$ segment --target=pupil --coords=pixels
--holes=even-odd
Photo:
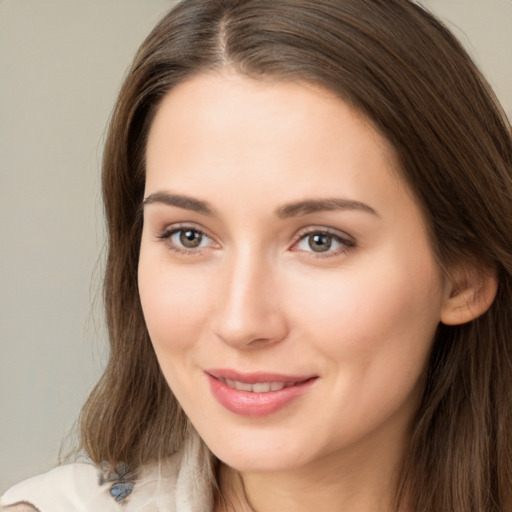
[[[188,248],[194,248],[199,246],[202,240],[202,235],[195,231],[191,230],[187,230],[180,233],[180,241],[182,245]]]
[[[322,234],[319,234],[310,236],[309,241],[309,245],[311,249],[315,252],[324,252],[328,251],[331,247],[332,243],[332,237],[328,235]]]

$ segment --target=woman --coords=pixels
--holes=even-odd
[[[93,463],[64,466],[12,488],[2,499],[4,510],[78,510],[247,511],[305,510],[398,511],[502,511],[512,509],[510,407],[511,378],[512,146],[510,126],[484,79],[451,34],[417,4],[400,0],[187,0],[168,13],[142,45],[119,96],[104,154],[103,189],[109,232],[109,253],[104,289],[112,353],[105,373],[82,412],[82,447]]]

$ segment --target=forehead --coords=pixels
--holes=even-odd
[[[161,189],[185,188],[182,192],[221,196],[226,187],[240,195],[247,190],[254,199],[260,193],[285,201],[298,199],[301,195],[326,197],[331,194],[368,196],[357,199],[371,200],[372,190],[401,185],[393,148],[365,117],[328,90],[306,83],[257,80],[226,72],[199,75],[179,85],[168,93],[159,107],[149,133],[146,160],[146,195]]]
[[[168,92],[159,106],[150,131],[150,137],[160,125],[166,124],[169,130],[174,125],[195,124],[195,128],[208,127],[209,135],[215,135],[215,129],[221,129],[223,120],[231,125],[243,126],[248,123],[256,130],[264,127],[269,122],[274,123],[279,117],[279,129],[285,128],[290,135],[298,135],[303,121],[310,123],[319,122],[328,130],[345,118],[352,128],[356,125],[391,155],[393,151],[392,146],[367,117],[326,88],[304,81],[284,81],[270,77],[250,78],[228,70],[199,74],[179,84]],[[310,130],[307,136],[311,137],[315,134]],[[325,123],[330,119],[332,123]]]

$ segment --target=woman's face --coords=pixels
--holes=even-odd
[[[254,80],[227,73],[200,75],[174,88],[162,102],[151,129],[147,149],[147,172],[139,274],[140,295],[147,326],[165,378],[192,423],[213,452],[229,465],[244,471],[275,471],[340,460],[349,455],[400,450],[421,394],[425,366],[448,291],[431,251],[420,210],[397,171],[392,148],[367,121],[334,95],[313,85]]]

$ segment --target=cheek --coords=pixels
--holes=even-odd
[[[332,364],[343,370],[337,373],[343,378],[366,383],[378,386],[395,377],[402,377],[407,380],[415,380],[424,368],[440,317],[442,296],[441,291],[441,282],[436,266],[427,253],[423,259],[419,253],[412,259],[389,252],[367,262],[345,268],[334,278],[330,275],[315,280],[303,278],[303,284],[290,294],[294,301],[292,309],[303,330],[304,338],[315,341],[316,347]]]
[[[148,259],[142,250],[139,266],[139,273],[138,277],[140,297],[145,320],[151,339],[158,357],[165,353],[180,354],[192,347],[194,340],[198,339],[204,324],[203,320],[208,314],[208,295],[205,291],[209,288],[202,276],[196,274],[192,276],[181,268],[173,272],[171,267],[165,261],[159,262],[157,258]],[[173,362],[172,358],[166,361]]]
[[[317,434],[340,439],[340,443],[376,429],[381,425],[394,423],[393,419],[408,418],[416,408],[421,394],[424,372],[439,319],[439,305],[441,298],[438,278],[434,266],[415,265],[407,267],[392,259],[381,259],[378,266],[369,265],[358,270],[355,266],[338,279],[327,278],[309,282],[307,294],[295,289],[293,307],[297,325],[301,325],[301,339],[308,340],[313,350],[312,355],[322,362],[327,386],[332,392],[319,407],[330,411],[330,418],[318,426]]]

